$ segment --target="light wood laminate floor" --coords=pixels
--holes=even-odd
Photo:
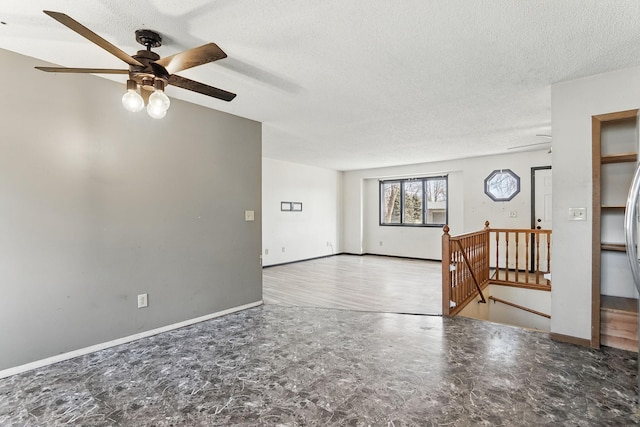
[[[441,314],[441,262],[415,260],[369,255],[362,256],[346,255],[339,255],[331,257],[272,267],[264,267],[263,272],[263,299],[265,303],[289,306],[299,306],[396,313],[429,314]]]

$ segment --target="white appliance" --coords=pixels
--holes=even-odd
[[[640,219],[638,216],[638,201],[640,194],[640,163],[637,165],[627,198],[626,204],[624,221],[625,235],[626,251],[635,285],[639,293],[640,291],[640,261],[638,258],[637,246],[638,238],[638,222]],[[637,377],[638,387],[638,402],[640,402],[640,352],[638,358],[638,373]],[[640,113],[639,113],[636,124],[639,147],[640,147]],[[640,298],[637,306],[639,307],[638,337],[640,343]]]

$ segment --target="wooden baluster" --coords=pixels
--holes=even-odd
[[[467,240],[466,252],[468,260],[469,258],[470,268],[467,268],[468,274],[470,278],[471,280],[472,278],[472,272],[469,270],[473,268],[473,266],[472,261],[470,257],[472,256],[473,247],[472,240],[473,242],[473,237],[472,237],[468,239]]]
[[[515,256],[515,279],[516,283],[518,281],[519,265],[518,259],[519,251],[519,232],[515,232],[515,251],[516,249]]]
[[[450,267],[451,265],[451,257],[449,228],[446,224],[443,228],[442,245],[442,251],[441,255],[442,261],[442,310],[443,316],[449,316],[450,312],[451,288],[452,284],[451,278],[452,278]]]
[[[456,251],[457,257],[457,266],[459,273],[458,281],[459,289],[459,293],[458,295],[459,301],[462,301],[464,297],[466,291],[465,290],[466,285],[465,280],[465,271],[464,267],[462,263],[462,257],[461,252],[459,249]]]
[[[489,267],[490,261],[489,240],[490,242],[489,236],[490,231],[489,233],[488,229],[483,235],[483,262],[485,270],[485,279],[488,279],[490,275],[490,269]]]
[[[476,273],[477,271],[475,260],[475,243],[476,239],[475,236],[472,236],[470,244],[470,261],[472,268]]]
[[[461,253],[459,247],[457,247],[456,250],[457,262],[456,267],[457,265],[459,293],[458,297],[461,301],[464,296],[464,290],[465,286],[464,279],[464,269],[461,263],[462,258],[461,257]]]
[[[500,232],[496,231],[496,257],[495,262],[496,260],[495,269],[496,280],[499,280],[499,233]]]
[[[466,249],[464,244],[466,239],[462,239],[461,242],[463,244],[462,248],[459,253],[460,267],[463,277],[462,279],[464,283],[464,291],[461,297],[461,300],[465,299],[469,294],[469,274],[468,269],[465,264],[464,261],[463,251]]]
[[[457,305],[460,300],[460,264],[458,254],[458,250],[454,249],[455,260],[455,264],[456,268],[453,273],[455,277],[454,284],[455,282],[455,287],[452,289],[454,290],[453,295],[453,300]]]
[[[465,267],[463,254],[465,238],[460,241],[463,245],[462,248],[459,252],[459,264],[461,272],[462,279],[463,285],[461,297],[461,301],[465,299],[468,295],[469,291],[468,274],[468,269]]]
[[[482,277],[483,282],[486,281],[487,276],[486,275],[485,251],[485,244],[484,240],[485,236],[486,233],[484,233],[480,235],[479,242],[479,259],[478,261],[480,264],[481,271]]]
[[[470,260],[470,254],[472,247],[471,243],[472,237],[467,237],[469,238],[465,239],[465,243],[466,243],[464,247],[465,249],[464,251],[466,255],[468,260]],[[469,270],[473,267],[471,266],[464,268],[467,272],[467,277],[471,277],[471,271]]]
[[[465,288],[465,282],[464,278],[465,274],[465,271],[462,264],[462,259],[460,250],[458,249],[456,252],[457,257],[458,279],[458,283],[459,289],[458,298],[460,302],[464,298]]]
[[[469,275],[469,270],[466,265],[467,264],[460,264],[465,266],[463,268],[464,274],[465,292],[463,298],[467,298],[468,297],[470,292]],[[462,242],[463,244],[460,256],[461,256],[461,263],[465,262],[464,261],[464,257],[463,252],[466,253],[467,251],[467,243],[468,239],[463,239]]]
[[[475,251],[475,247],[474,243],[475,241],[475,237],[470,238],[469,255],[471,256],[470,261],[471,266],[474,270],[474,275],[477,270],[474,268],[476,268],[474,260],[476,258],[474,257]]]
[[[535,242],[536,248],[536,255],[535,272],[536,284],[539,284],[540,272],[540,261],[539,263],[540,255],[539,251],[540,243],[540,234],[538,234],[537,233]]]
[[[550,255],[551,234],[551,233],[549,230],[546,234],[547,244],[547,272],[549,273],[551,272],[551,268],[550,261],[551,260]]]
[[[484,260],[483,247],[484,249],[483,240],[483,234],[480,234],[478,237],[477,257],[477,261],[479,273],[481,280],[484,284],[485,278],[485,269]]]
[[[509,266],[508,268],[509,262],[509,231],[505,232],[505,280],[509,281]]]
[[[486,279],[488,280],[490,276],[490,225],[489,221],[485,221],[485,233],[483,236],[485,246],[484,249],[484,260],[486,271]]]
[[[454,269],[451,273],[452,277],[452,285],[451,300],[455,302],[457,300],[456,296],[457,286],[458,284],[456,280],[457,280],[457,269],[456,254],[454,250],[452,248],[452,260]]]
[[[526,232],[528,233],[525,233],[525,246],[526,244],[525,253],[525,283],[529,283],[529,272],[530,268],[529,265],[530,243],[529,236],[530,238],[530,233]]]

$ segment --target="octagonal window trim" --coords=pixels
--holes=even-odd
[[[500,170],[495,170],[484,179],[484,193],[494,201],[511,201],[520,191],[520,177],[511,170],[509,169],[498,169]]]

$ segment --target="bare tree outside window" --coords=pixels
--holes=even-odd
[[[426,181],[426,186],[427,202],[441,202],[446,201],[447,197],[447,183],[445,179],[431,179]]]
[[[446,223],[447,195],[447,182],[446,178],[434,178],[425,180],[427,200],[426,224],[441,225]]]
[[[380,207],[381,211],[380,220],[381,225],[433,226],[440,226],[447,223],[447,177],[427,177],[425,178],[406,179],[380,182]]]
[[[382,211],[382,215],[383,223],[392,224],[399,224],[401,219],[400,216],[400,182],[392,182],[390,183],[382,183],[383,202]]]

